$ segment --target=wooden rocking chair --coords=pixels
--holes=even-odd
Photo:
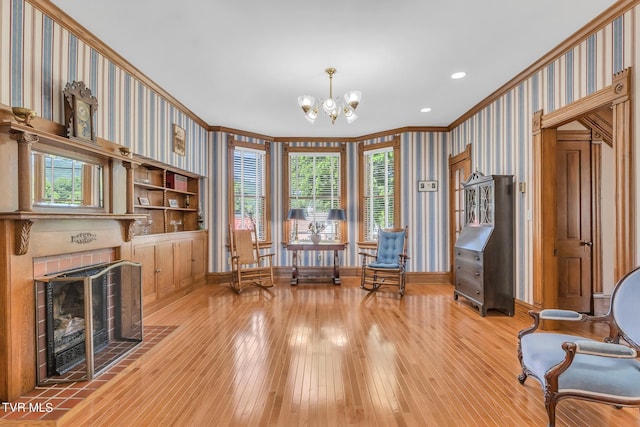
[[[272,261],[274,253],[261,254],[259,242],[255,229],[255,225],[251,223],[251,229],[235,229],[229,224],[230,247],[232,271],[232,281],[231,286],[237,293],[241,293],[246,286],[252,284],[263,288],[267,288],[275,286]]]

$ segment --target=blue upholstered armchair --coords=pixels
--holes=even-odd
[[[528,312],[534,318],[534,325],[519,332],[518,356],[522,367],[522,372],[518,378],[522,385],[529,375],[539,381],[544,391],[544,401],[548,416],[549,426],[555,426],[555,409],[558,402],[566,397],[611,404],[617,407],[626,406],[640,406],[640,363],[637,352],[640,348],[640,268],[636,268],[619,281],[612,295],[609,313],[603,316],[591,316],[571,311],[546,309],[539,312],[533,311]],[[611,332],[602,342],[571,335],[545,332],[535,332],[542,320],[571,321],[586,322],[590,321],[607,323]]]
[[[405,276],[406,262],[409,258],[406,253],[407,249],[408,227],[395,229],[384,229],[379,231],[377,246],[374,254],[366,252],[360,252],[362,260],[361,288],[371,292],[377,290],[383,285],[399,286],[399,295],[403,296],[405,291]]]

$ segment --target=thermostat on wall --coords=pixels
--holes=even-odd
[[[418,184],[418,191],[421,192],[433,192],[438,191],[438,182],[434,180],[435,181],[419,181]]]

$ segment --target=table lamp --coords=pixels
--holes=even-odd
[[[327,218],[328,221],[346,221],[346,213],[344,209],[340,208],[334,208],[329,210]],[[339,241],[339,225],[335,223],[335,234],[334,239]]]
[[[298,220],[305,220],[306,218],[305,213],[303,208],[290,208],[287,216],[287,220],[294,220],[293,241],[298,241]]]

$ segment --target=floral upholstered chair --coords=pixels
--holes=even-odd
[[[574,398],[610,404],[617,407],[626,406],[640,406],[640,363],[637,352],[640,348],[640,267],[629,273],[618,282],[612,295],[609,313],[603,316],[591,316],[571,311],[550,309],[528,312],[534,319],[534,325],[519,332],[518,356],[523,370],[518,379],[523,384],[529,375],[539,381],[544,392],[544,401],[548,416],[548,426],[555,426],[555,407],[561,399]],[[603,322],[609,325],[610,334],[602,342],[571,335],[547,332],[536,332],[541,320],[571,321],[584,322]]]
[[[375,254],[364,252],[360,252],[362,259],[361,288],[371,292],[377,290],[383,285],[398,286],[400,296],[403,296],[405,291],[405,279],[406,261],[408,260],[407,249],[408,227],[403,228],[380,230],[378,234],[378,240]]]

